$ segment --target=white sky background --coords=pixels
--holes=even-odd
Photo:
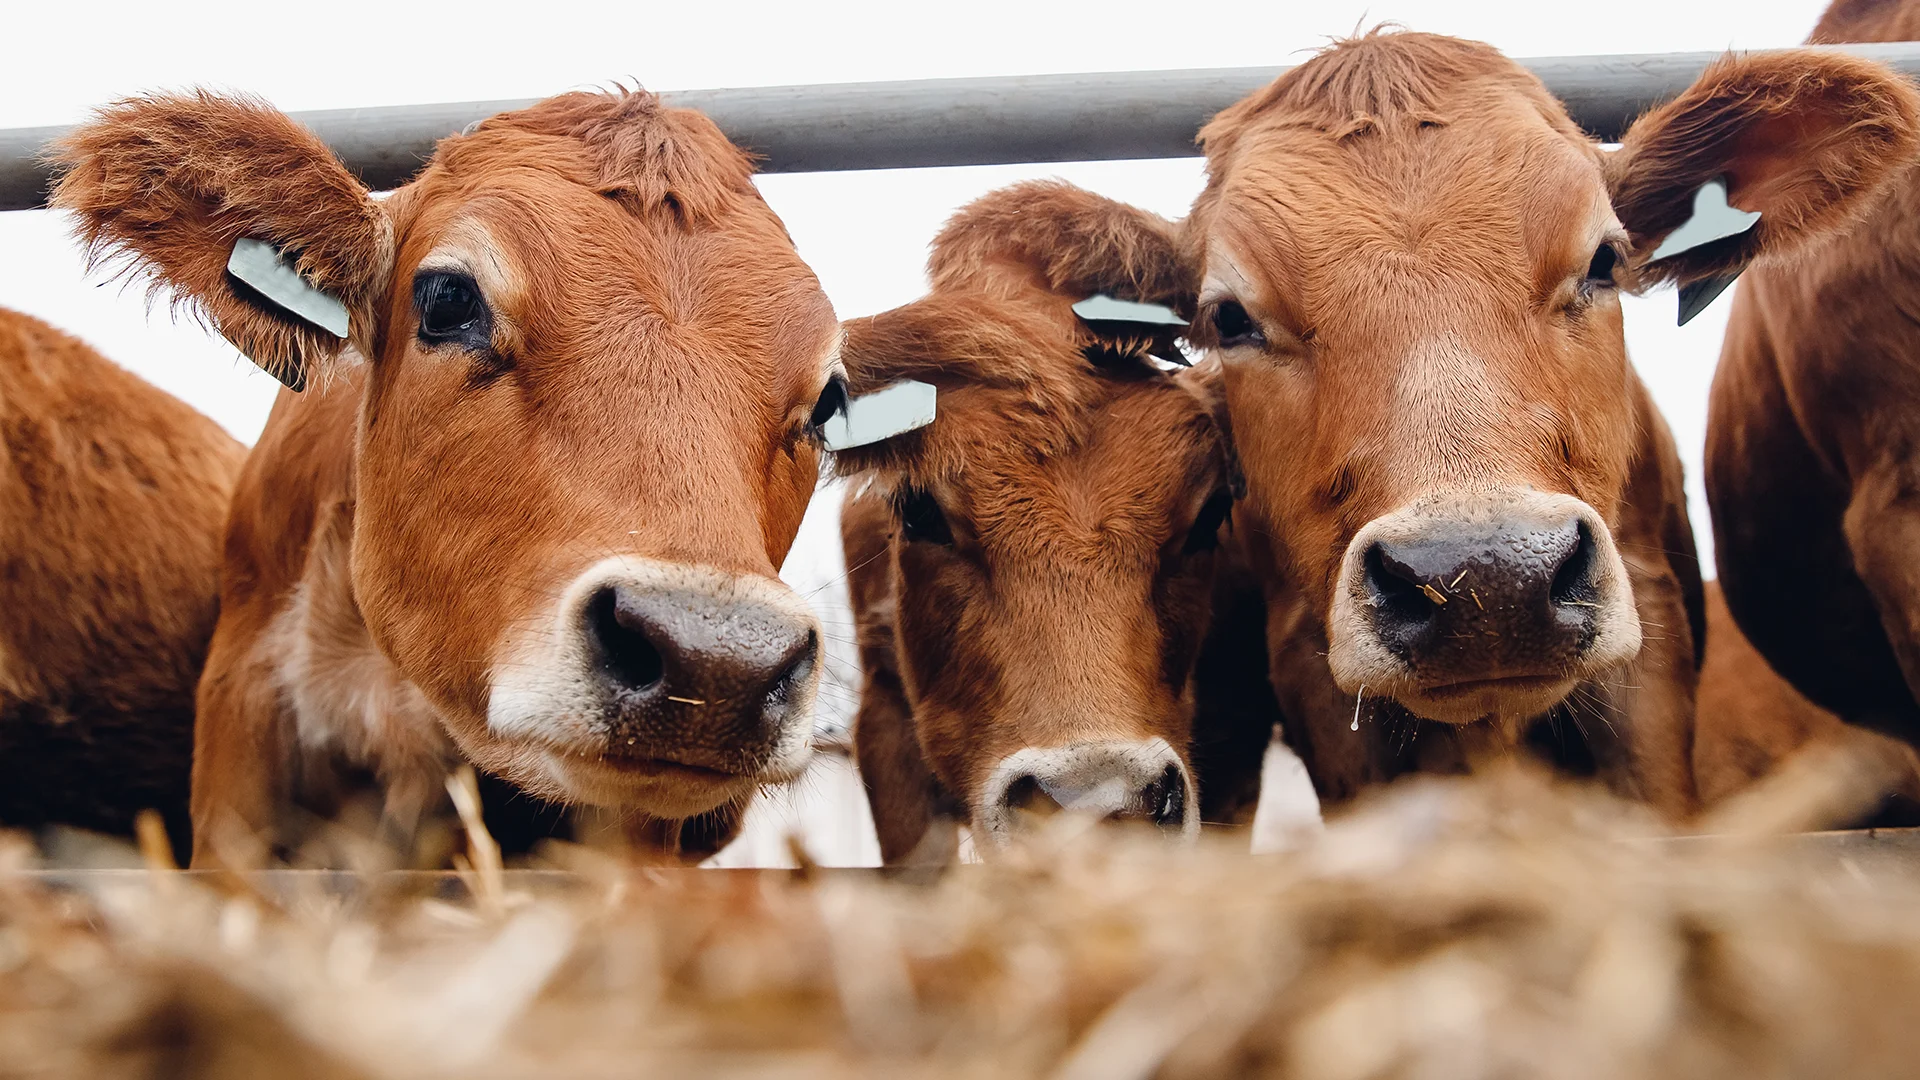
[[[256,92],[286,110],[533,97],[625,78],[655,89],[1290,63],[1330,37],[1382,21],[1489,41],[1515,56],[1698,50],[1791,45],[1802,40],[1825,4],[1819,0],[1613,0],[1603,5],[1480,0],[1265,2],[1051,4],[1039,1],[947,3],[544,3],[523,6],[477,3],[160,3],[15,4],[5,18],[14,47],[0,70],[0,127],[72,123],[100,103],[140,91],[196,85]],[[981,193],[1024,178],[1058,176],[1173,217],[1182,214],[1202,182],[1198,159],[766,176],[760,183],[844,317],[873,313],[921,294],[925,245],[952,210]],[[247,442],[257,437],[277,385],[217,337],[145,305],[143,291],[88,278],[59,217],[39,211],[0,214],[0,304],[46,318],[203,410]],[[1627,302],[1628,345],[1683,447],[1702,549],[1711,542],[1698,482],[1706,392],[1728,309],[1725,298],[1683,331],[1675,327],[1671,292]],[[798,560],[837,562],[832,529],[809,528]]]

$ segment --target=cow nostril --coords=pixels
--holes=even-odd
[[[1434,617],[1437,607],[1418,576],[1389,556],[1383,544],[1375,543],[1367,549],[1364,558],[1365,579],[1376,608],[1395,622],[1422,624]]]
[[[771,713],[785,709],[791,702],[795,689],[803,683],[812,670],[815,660],[819,653],[819,635],[817,630],[810,627],[778,670],[765,695],[765,706]]]
[[[591,598],[586,609],[588,629],[598,651],[601,668],[622,688],[636,690],[646,689],[659,683],[664,676],[664,661],[661,653],[645,632],[645,624],[632,625],[622,617],[617,590],[609,587],[598,590]]]
[[[1179,769],[1170,765],[1156,782],[1147,788],[1144,801],[1151,821],[1157,826],[1164,828],[1179,828],[1185,824],[1186,794],[1184,779]]]
[[[1023,774],[1006,786],[1001,802],[1009,809],[1034,814],[1049,814],[1059,809],[1058,804],[1047,794],[1038,778],[1031,774]]]
[[[1550,602],[1555,605],[1594,606],[1596,591],[1592,577],[1595,558],[1595,543],[1587,523],[1583,521],[1578,524],[1575,542],[1562,563],[1556,570],[1550,588]]]

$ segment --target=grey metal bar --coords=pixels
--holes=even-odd
[[[1288,70],[1281,67],[1152,71],[677,91],[662,94],[669,103],[704,110],[737,142],[763,156],[766,171],[788,172],[1174,157],[1195,154],[1194,134],[1208,117]],[[1603,139],[1617,138],[1634,116],[1686,88],[1721,52],[1523,58],[1588,131]],[[376,188],[404,182],[430,153],[436,140],[480,119],[530,103],[513,100],[317,111],[293,114],[321,136],[357,174]],[[0,129],[0,211],[42,206],[49,173],[40,158],[46,144],[66,128]],[[1920,41],[1830,47],[1883,61],[1909,77],[1920,77]]]

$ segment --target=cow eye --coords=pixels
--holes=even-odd
[[[810,429],[817,433],[833,416],[845,413],[848,403],[848,396],[846,380],[842,375],[834,374],[823,389],[810,415],[808,423]]]
[[[1190,555],[1215,549],[1218,545],[1219,531],[1230,515],[1233,503],[1232,493],[1225,491],[1220,491],[1213,494],[1201,508],[1190,529],[1182,549],[1183,554]]]
[[[1261,343],[1265,339],[1244,307],[1238,301],[1224,300],[1214,306],[1212,313],[1212,324],[1219,344],[1224,347]]]
[[[415,281],[416,302],[419,313],[421,338],[429,343],[457,341],[485,345],[487,312],[476,283],[464,274],[445,272],[424,272]]]
[[[912,488],[900,493],[897,502],[897,512],[904,538],[910,542],[922,542],[951,547],[954,542],[948,523],[937,501],[924,490]]]
[[[1615,287],[1615,273],[1619,259],[1618,250],[1612,244],[1603,244],[1595,252],[1586,273],[1583,283],[1583,291]]]

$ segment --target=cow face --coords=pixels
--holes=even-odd
[[[1336,46],[1220,115],[1203,131],[1210,180],[1187,225],[1194,259],[1204,266],[1194,338],[1223,360],[1232,421],[1254,511],[1326,632],[1332,673],[1345,692],[1389,697],[1434,721],[1522,720],[1556,705],[1577,684],[1633,660],[1644,637],[1626,564],[1614,539],[1641,436],[1632,412],[1639,388],[1625,355],[1618,290],[1667,279],[1691,282],[1721,275],[1847,220],[1912,128],[1911,94],[1881,69],[1851,59],[1802,53],[1721,62],[1676,102],[1643,119],[1611,157],[1580,132],[1534,78],[1487,46],[1418,34],[1376,34]],[[1736,206],[1763,214],[1758,229],[1653,262],[1656,244],[1686,221],[1697,190],[1722,177]]]
[[[967,804],[975,836],[990,844],[1007,839],[1025,811],[1069,808],[1146,821],[1189,836],[1198,828],[1197,798],[1187,756],[1193,708],[1190,675],[1208,623],[1215,547],[1232,506],[1234,477],[1211,371],[1165,372],[1145,357],[1150,335],[1090,327],[1071,308],[1093,291],[1094,274],[1067,264],[1105,258],[1088,250],[1081,227],[1101,217],[1122,218],[1160,239],[1100,270],[1104,290],[1135,299],[1163,299],[1169,283],[1183,292],[1166,223],[1063,185],[1025,185],[990,196],[962,212],[935,243],[932,296],[892,312],[848,322],[844,357],[856,392],[907,376],[938,386],[938,416],[930,426],[869,450],[840,455],[841,470],[868,478],[889,501],[896,652],[922,749],[941,784]]]
[[[384,200],[374,200],[307,131],[258,104],[207,97],[142,99],[111,108],[67,143],[59,203],[79,211],[82,232],[95,252],[120,250],[207,313],[233,342],[285,381],[324,394],[342,372],[360,365],[351,576],[354,599],[377,646],[436,704],[451,735],[474,761],[543,796],[687,817],[798,771],[807,751],[819,645],[816,621],[775,576],[815,483],[817,423],[841,400],[837,323],[821,289],[752,185],[747,160],[705,119],[638,94],[572,94],[490,120],[442,143],[422,175]],[[264,240],[293,258],[307,282],[341,301],[352,317],[344,343],[222,272],[240,238]]]

